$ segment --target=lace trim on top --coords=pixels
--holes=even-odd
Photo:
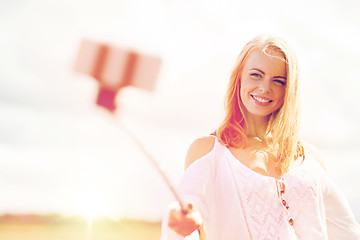
[[[288,221],[291,227],[294,223],[294,219],[290,216],[289,207],[285,197],[285,183],[284,179],[276,179],[272,177],[265,176],[255,172],[244,165],[233,156],[231,152],[227,149],[231,162],[235,166],[231,167],[232,176],[236,189],[241,208],[243,214],[250,239],[279,239],[280,231],[279,225],[280,226]],[[238,184],[240,183],[247,183],[245,184]]]

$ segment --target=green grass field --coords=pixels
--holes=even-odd
[[[0,239],[3,240],[116,240],[156,240],[160,239],[161,224],[159,222],[155,223],[138,221],[123,221],[115,223],[99,223],[101,224],[94,223],[91,229],[85,223],[65,224],[64,223],[58,224],[48,224],[50,223],[42,224],[25,223],[20,224],[14,223],[6,223],[0,224]]]

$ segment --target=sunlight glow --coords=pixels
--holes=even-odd
[[[83,217],[87,218],[89,229],[92,225],[95,218],[101,216],[105,216],[106,214],[107,202],[108,202],[105,196],[104,192],[97,188],[92,187],[89,187],[82,190],[84,191],[80,191],[76,197],[76,214],[78,214]]]

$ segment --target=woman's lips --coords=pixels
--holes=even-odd
[[[251,96],[254,100],[256,104],[263,106],[269,105],[272,101],[272,100],[266,97],[251,95]]]

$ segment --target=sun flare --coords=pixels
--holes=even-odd
[[[102,216],[106,216],[107,208],[107,204],[108,202],[104,193],[104,192],[97,188],[94,188],[90,187],[78,192],[78,193],[76,197],[76,210],[75,210],[77,214],[87,219],[89,226],[91,226],[95,218]]]

